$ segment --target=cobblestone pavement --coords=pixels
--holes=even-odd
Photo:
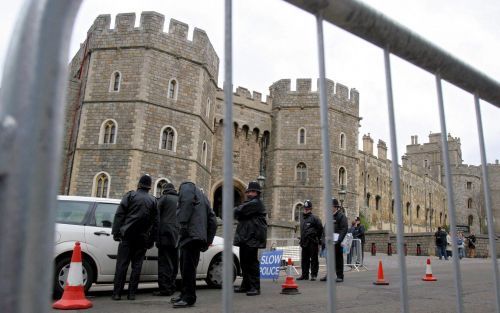
[[[397,255],[389,256],[381,254],[374,256],[365,254],[367,270],[346,272],[345,282],[336,286],[337,302],[337,312],[400,312],[400,287]],[[408,289],[411,312],[434,313],[456,312],[452,261],[440,261],[435,257],[431,257],[433,273],[437,278],[438,282],[422,282],[425,271],[425,264],[427,257],[408,256],[406,260],[408,269]],[[295,312],[326,312],[327,302],[326,283],[318,281],[298,281],[301,294],[292,296],[279,294],[285,278],[282,274],[278,282],[262,281],[262,295],[255,297],[249,297],[243,294],[234,294],[234,312]],[[494,298],[491,259],[461,259],[461,266],[464,292],[463,296],[465,312],[483,313],[495,311]],[[156,284],[141,284],[141,289],[136,301],[114,301],[110,300],[111,290],[110,285],[93,287],[89,297],[95,306],[88,312],[141,313],[169,312],[173,310],[169,302],[170,297],[155,297],[150,294],[155,290]],[[208,289],[203,282],[199,282],[198,298],[196,306],[183,310],[187,312],[221,312],[222,292],[217,289]],[[377,268],[379,259],[383,261],[386,280],[390,282],[390,286],[375,286],[371,283],[377,279]],[[320,276],[324,275],[325,268],[323,265],[320,269]],[[236,285],[242,280],[238,278]]]

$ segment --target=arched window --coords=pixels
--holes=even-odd
[[[375,198],[376,202],[376,206],[375,209],[378,210],[379,210],[381,201],[381,196],[377,195]]]
[[[175,152],[176,148],[177,134],[174,128],[170,126],[165,126],[162,130],[161,134],[160,147],[161,150],[165,150]]]
[[[306,142],[306,132],[305,128],[300,128],[298,132],[298,144],[305,144]]]
[[[206,117],[209,117],[210,113],[211,105],[211,101],[208,97],[206,107]]]
[[[410,206],[411,206],[410,202],[407,202],[406,207],[406,213],[409,217],[410,213]]]
[[[207,149],[207,144],[204,140],[202,146],[202,153],[201,158],[203,166],[204,165],[206,165],[207,161],[207,153],[208,147]]]
[[[467,203],[467,208],[470,209],[472,208],[472,198],[468,198]]]
[[[339,180],[338,182],[340,189],[345,190],[346,182],[346,171],[344,167],[340,167],[338,172],[338,176]]]
[[[446,226],[447,224],[447,214],[445,214],[444,223]]]
[[[370,208],[370,199],[371,195],[372,194],[368,193],[366,195],[366,207],[369,208]]]
[[[305,163],[301,162],[297,164],[296,169],[296,179],[301,182],[305,183],[307,179],[307,168]]]
[[[301,216],[303,212],[303,204],[301,203],[297,203],[294,207],[293,218],[295,222],[300,222]]]
[[[109,193],[110,179],[109,175],[105,172],[101,172],[97,174],[96,174],[94,178],[93,186],[92,191],[92,196],[101,198],[105,198],[109,197]]]
[[[121,81],[121,73],[118,71],[114,71],[111,77],[109,91],[112,92],[118,92],[120,91]]]
[[[177,98],[178,87],[178,83],[177,83],[176,79],[172,79],[169,81],[168,90],[168,98],[171,99],[176,100]]]
[[[154,193],[155,197],[159,198],[161,197],[163,192],[165,189],[166,185],[169,181],[165,178],[162,178],[158,179],[155,185]]]
[[[473,226],[473,217],[474,216],[470,215],[468,217],[468,226],[471,227]]]
[[[419,218],[420,212],[420,207],[421,206],[417,205],[416,210],[416,214],[417,220]]]
[[[111,119],[104,121],[101,126],[99,137],[99,144],[116,144],[117,125],[116,121]]]
[[[391,206],[391,214],[394,214],[394,199],[392,199]]]
[[[345,151],[346,147],[346,137],[344,133],[341,133],[340,135],[340,139],[339,141],[340,145],[340,149],[344,149]]]
[[[442,224],[442,220],[443,214],[442,211],[439,215],[439,222],[441,226]]]

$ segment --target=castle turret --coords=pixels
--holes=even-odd
[[[363,152],[364,152],[370,155],[373,155],[373,142],[374,142],[370,135],[370,133],[367,133],[369,134],[363,136],[362,141],[363,139]]]

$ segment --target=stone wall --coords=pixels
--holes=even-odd
[[[422,255],[436,256],[436,249],[434,233],[428,232],[421,233],[410,233],[404,234],[404,238],[407,248],[407,255],[417,255],[417,244],[420,244]],[[397,239],[396,235],[388,231],[368,231],[365,235],[366,242],[364,248],[365,252],[371,252],[372,243],[376,244],[377,253],[382,253],[386,254],[388,250],[388,243],[391,243],[393,253],[397,255]],[[487,235],[476,235],[477,240],[476,243],[476,257],[489,257],[489,241]],[[497,237],[495,245],[496,244],[497,257],[500,257],[500,237]],[[467,243],[465,243],[466,253],[467,255]]]

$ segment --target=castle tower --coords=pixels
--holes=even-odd
[[[311,79],[297,79],[296,90],[291,90],[290,79],[282,79],[270,86],[270,94],[272,98],[272,128],[273,140],[270,147],[269,174],[268,182],[273,186],[271,194],[268,198],[273,207],[272,217],[281,222],[288,222],[299,220],[302,204],[305,199],[310,199],[317,215],[324,217],[322,200],[323,174],[319,101],[319,92],[311,90]],[[337,197],[341,189],[348,191],[344,205],[351,216],[355,215],[356,202],[358,129],[359,125],[359,93],[354,89],[350,90],[339,83],[327,80],[327,94],[329,109],[329,126],[332,181],[332,195]]]
[[[187,39],[188,25],[172,19],[167,32],[163,32],[165,16],[154,12],[142,12],[139,27],[134,27],[136,17],[134,13],[116,15],[115,27],[110,28],[110,15],[100,15],[89,30],[87,39],[71,64],[71,78],[67,116],[62,192],[68,194],[103,196],[118,198],[127,190],[134,189],[140,175],[146,173],[152,176],[154,184],[153,189],[158,195],[164,182],[173,182],[176,186],[185,180],[193,180],[202,188],[209,190],[214,128],[213,122],[216,97],[219,59],[205,32],[195,27],[192,40]]]

